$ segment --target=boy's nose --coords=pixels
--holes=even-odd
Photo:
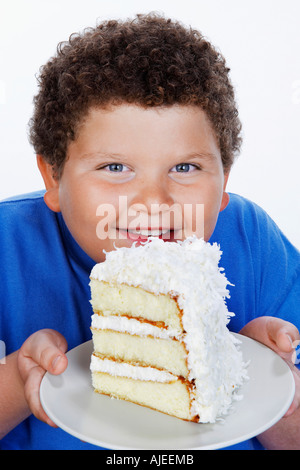
[[[146,207],[149,213],[155,211],[155,207],[161,206],[160,211],[162,206],[169,207],[173,205],[175,201],[173,197],[170,192],[167,184],[161,181],[157,180],[146,179],[140,184],[138,192],[134,195],[136,196],[131,200],[131,205],[137,204],[141,204]]]

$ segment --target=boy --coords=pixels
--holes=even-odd
[[[220,243],[223,252],[222,263],[229,281],[234,284],[227,307],[237,315],[231,320],[230,328],[265,343],[289,361],[299,338],[298,308],[300,297],[300,256],[266,214],[254,204],[236,195],[226,194],[226,185],[232,163],[241,143],[240,125],[225,61],[199,33],[155,15],[146,15],[127,22],[106,22],[60,45],[56,56],[43,67],[40,77],[40,90],[35,100],[35,111],[31,124],[31,140],[37,154],[37,161],[47,191],[10,199],[2,203],[0,212],[2,232],[0,245],[2,266],[1,281],[1,339],[6,342],[7,353],[6,364],[0,367],[1,392],[0,405],[2,448],[25,449],[94,448],[57,429],[42,409],[39,399],[40,382],[46,370],[59,375],[67,366],[66,350],[90,339],[89,273],[94,264],[104,260],[103,250],[110,251],[115,246],[130,246],[133,242],[156,232],[173,241],[179,239],[183,227],[178,225],[176,217],[164,218],[172,207],[183,208],[185,204],[204,204],[204,230],[196,233],[207,241]],[[296,384],[295,398],[286,416],[259,438],[265,448],[299,448],[299,377],[297,369],[291,364]],[[130,230],[125,226],[119,205],[120,197],[126,197],[128,207],[139,207],[140,227]],[[97,226],[104,214],[98,209],[109,203],[115,208],[115,217],[106,218],[106,237],[99,236]],[[241,444],[238,448],[262,448],[256,438]],[[194,227],[196,222],[194,214],[188,229]],[[153,216],[160,222],[154,227]]]

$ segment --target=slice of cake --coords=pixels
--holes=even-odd
[[[224,300],[229,296],[226,277],[218,265],[221,253],[217,244],[212,245],[196,238],[190,238],[182,242],[166,242],[157,238],[151,238],[143,245],[119,248],[106,254],[106,261],[95,266],[91,273],[91,303],[93,308],[92,327],[94,351],[92,356],[91,365],[93,387],[97,392],[133,402],[185,420],[199,422],[212,422],[227,413],[246,375],[241,353],[236,346],[237,341],[227,328],[230,316]]]

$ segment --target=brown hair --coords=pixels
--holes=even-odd
[[[188,28],[177,22],[152,13],[145,15],[137,15],[133,20],[117,21],[106,21],[93,28],[88,28],[81,34],[70,35],[69,41],[58,44],[56,56],[50,59],[40,70],[38,95],[34,98],[35,111],[30,123],[30,139],[37,153],[42,155],[47,162],[51,164],[57,177],[61,175],[69,143],[75,139],[78,126],[91,106],[103,107],[110,104],[131,103],[146,107],[161,106],[169,106],[175,104],[200,106],[206,113],[211,123],[220,148],[224,170],[229,170],[241,144],[241,127],[235,102],[233,88],[229,78],[229,70],[222,56],[198,31]]]

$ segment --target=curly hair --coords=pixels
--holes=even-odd
[[[79,125],[92,107],[103,107],[125,103],[149,107],[169,106],[175,104],[200,106],[206,113],[211,123],[220,149],[224,171],[230,168],[241,144],[241,126],[235,102],[233,87],[229,78],[229,71],[224,58],[203,36],[199,31],[187,28],[180,23],[151,12],[146,15],[136,15],[135,19],[120,21],[112,20],[103,22],[94,28],[88,28],[81,34],[72,34],[69,40],[58,45],[56,55],[47,62],[40,70],[38,95],[34,98],[34,113],[30,123],[30,140],[36,152],[52,165],[55,175],[58,179],[62,173],[69,143],[76,140]]]

